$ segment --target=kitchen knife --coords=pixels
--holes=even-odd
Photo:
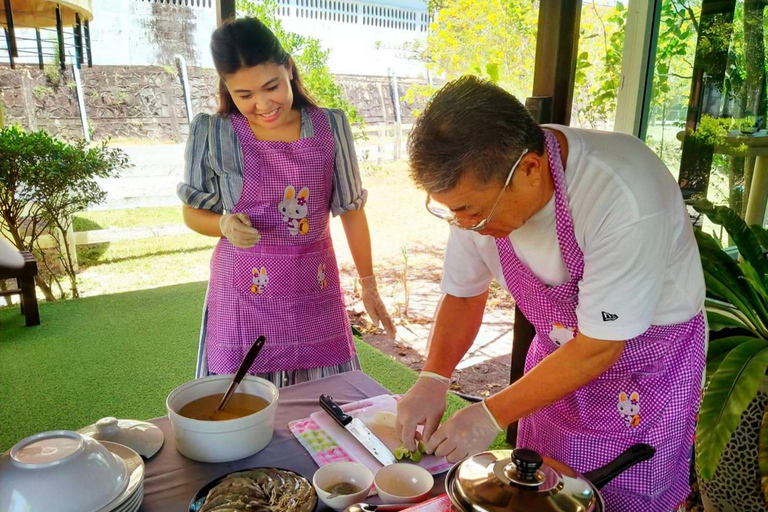
[[[320,407],[327,413],[342,427],[348,432],[370,452],[382,465],[387,466],[396,463],[396,459],[392,453],[370,430],[360,419],[352,417],[343,412],[341,408],[334,402],[331,396],[324,394],[320,396]]]

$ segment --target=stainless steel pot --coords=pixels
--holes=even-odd
[[[656,450],[648,444],[638,444],[631,447],[607,465],[582,475],[565,464],[549,458],[543,457],[534,451],[526,449],[504,450],[483,452],[457,463],[446,476],[446,489],[454,508],[460,512],[605,512],[605,505],[598,490],[629,468],[654,456]]]

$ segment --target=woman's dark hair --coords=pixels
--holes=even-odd
[[[464,172],[471,172],[483,183],[494,181],[504,183],[514,163],[526,149],[541,155],[544,151],[544,133],[525,108],[512,94],[489,82],[473,76],[465,76],[446,85],[434,95],[417,121],[409,137],[409,157],[412,179],[422,188],[431,193],[445,192],[455,187]]]
[[[214,65],[220,77],[219,90],[219,114],[227,115],[238,110],[224,82],[224,76],[234,73],[241,69],[268,63],[287,66],[291,71],[294,78],[290,81],[293,94],[293,109],[317,105],[305,90],[301,82],[299,74],[293,59],[282,47],[274,33],[261,21],[252,17],[227,20],[213,32],[210,45]]]

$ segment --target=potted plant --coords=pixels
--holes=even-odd
[[[724,249],[719,239],[699,230],[695,230],[706,282],[706,310],[711,338],[707,354],[706,381],[697,427],[696,442],[696,468],[705,511],[766,510],[766,499],[760,483],[768,474],[768,420],[764,420],[768,396],[768,273],[768,231],[758,225],[748,226],[735,211],[725,206],[715,206],[705,200],[691,204],[700,213],[705,215],[715,224],[723,227],[734,244],[737,254]]]

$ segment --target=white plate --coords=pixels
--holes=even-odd
[[[98,441],[103,445],[114,455],[122,459],[125,463],[128,469],[129,479],[126,489],[114,500],[97,512],[122,512],[121,507],[132,499],[139,489],[143,487],[144,473],[145,469],[143,460],[136,452],[129,448],[119,444],[105,441]]]
[[[140,487],[134,495],[127,501],[116,509],[110,512],[135,512],[140,507],[143,500],[143,487]]]

